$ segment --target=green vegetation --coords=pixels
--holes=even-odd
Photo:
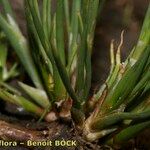
[[[41,10],[37,0],[25,0],[25,10],[28,33],[28,40],[20,31],[16,22],[8,0],[1,0],[4,10],[0,15],[0,27],[2,32],[13,48],[33,83],[35,87],[19,82],[19,85],[29,97],[23,97],[21,93],[15,92],[6,86],[0,87],[0,96],[1,100],[5,100],[20,106],[38,116],[46,121],[52,121],[50,114],[58,104],[58,110],[55,109],[59,115],[56,119],[63,118],[72,118],[75,123],[83,132],[84,138],[91,142],[100,138],[105,138],[105,142],[109,144],[117,143],[121,143],[134,137],[141,131],[150,126],[150,40],[150,5],[148,8],[139,40],[124,63],[121,60],[120,52],[122,40],[115,55],[112,42],[112,47],[110,51],[111,59],[111,64],[110,73],[106,81],[91,99],[89,96],[91,85],[91,56],[93,44],[93,40],[97,14],[99,7],[103,5],[104,1],[94,0],[73,0],[71,9],[69,0],[61,0],[57,1],[56,11],[52,12],[51,4],[51,0],[43,0],[43,4]],[[1,70],[5,70],[6,64],[6,55],[7,51],[4,43],[1,39],[0,52],[0,81],[4,82],[8,77],[12,77],[16,76],[15,65],[9,72],[6,77],[2,78]]]

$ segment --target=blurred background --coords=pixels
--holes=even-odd
[[[140,32],[144,17],[150,0],[106,0],[106,1],[102,10],[101,15],[99,14],[97,26],[96,31],[93,56],[92,60],[93,62],[93,85],[95,88],[95,85],[100,84],[105,80],[107,75],[109,71],[110,61],[109,51],[110,47],[110,43],[113,38],[115,41],[115,48],[116,50],[120,42],[120,39],[121,31],[124,30],[124,40],[121,52],[123,62],[136,43]]]
[[[122,61],[125,60],[125,59],[136,43],[140,32],[143,21],[148,5],[150,2],[150,0],[106,0],[106,2],[101,12],[99,12],[98,16],[98,20],[96,28],[94,44],[93,55],[92,57],[93,69],[92,90],[94,91],[98,87],[104,82],[107,76],[109,71],[110,61],[109,51],[110,47],[110,43],[113,38],[115,41],[115,48],[116,50],[120,42],[120,35],[122,30],[124,30],[124,40],[122,49],[121,53],[122,57]],[[19,23],[19,25],[24,35],[26,35],[26,24],[24,20],[25,19],[23,11],[23,0],[10,0],[14,9],[16,12],[16,16]],[[133,146],[137,147],[141,150],[146,150],[150,149],[150,138],[149,140],[150,131],[146,130],[135,139],[131,141]]]

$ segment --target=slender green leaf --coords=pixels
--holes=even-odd
[[[59,0],[58,2],[57,0],[57,4],[56,17],[56,30],[57,28],[56,33],[56,43],[58,52],[57,52],[60,57],[61,60],[64,66],[66,64],[65,59],[65,54],[64,39],[64,15],[63,15],[64,13],[63,0]]]
[[[1,0],[2,4],[3,5],[6,17],[7,17],[8,14],[12,16],[14,19],[14,15],[9,1],[7,0]]]
[[[68,92],[71,97],[71,98],[76,102],[74,103],[79,105],[78,100],[75,94],[75,93],[72,88],[70,82],[67,72],[64,65],[62,63],[59,57],[55,46],[54,47],[54,43],[51,43],[51,44],[53,48],[51,48],[51,47],[45,36],[41,23],[36,14],[34,10],[34,6],[32,2],[32,1],[27,0],[28,6],[29,4],[30,9],[34,22],[39,38],[40,39],[43,46],[48,57],[51,61],[52,64],[54,68],[57,66],[57,68],[61,77],[62,80]],[[55,67],[55,63],[56,61],[56,65]]]
[[[10,69],[9,71],[5,71],[4,69],[3,80],[6,81],[11,78],[15,77],[19,75],[19,72],[17,70],[17,63],[15,63]]]
[[[38,115],[41,116],[43,112],[43,110],[39,107],[34,104],[28,100],[21,96],[19,96],[11,94],[10,93],[0,89],[0,98],[2,98],[2,99],[12,103],[18,105],[22,107],[26,110],[33,113]]]
[[[46,94],[43,90],[37,89],[25,84],[21,82],[19,82],[20,87],[28,94],[31,98],[41,106],[44,108],[48,108],[46,107],[50,106],[50,103]]]
[[[148,8],[144,21],[140,36],[136,47],[132,55],[132,58],[130,59],[134,59],[137,60],[140,56],[148,44],[150,44],[150,29],[149,31],[150,25],[150,6],[149,4]]]
[[[147,121],[133,125],[130,126],[124,129],[116,135],[113,139],[113,143],[116,144],[120,144],[125,142],[135,137],[136,136],[142,131],[147,128],[149,128],[150,125],[150,121]]]
[[[28,45],[26,40],[23,36],[19,30],[18,26],[16,24],[11,16],[8,16],[11,23],[11,25],[7,23],[5,19],[0,14],[0,27],[2,28],[10,42],[17,54],[20,59],[20,60],[26,69],[29,75],[33,81],[36,86],[40,88],[42,87],[41,81],[40,80],[36,69],[31,56],[30,54]]]
[[[143,54],[132,68],[129,69],[124,75],[116,87],[113,88],[107,97],[105,102],[104,103],[102,107],[108,111],[108,109],[113,109],[119,106],[120,106],[121,102],[122,104],[123,102],[133,89],[136,85],[139,79],[140,75],[141,75],[146,63],[148,58],[150,54],[150,47],[146,48]]]
[[[17,89],[8,84],[4,82],[0,82],[0,87],[5,89],[10,92],[18,95],[21,95],[21,92]]]
[[[68,37],[69,39],[70,27],[70,12],[69,5],[70,7],[69,3],[70,5],[69,0],[65,0],[63,1],[64,3],[64,8],[65,18],[67,31]]]
[[[6,44],[4,44],[0,42],[0,65],[1,67],[5,67],[6,63],[7,53],[7,48]]]
[[[129,113],[125,112],[121,113],[116,113],[108,115],[109,116],[105,115],[104,117],[99,117],[98,119],[93,121],[91,125],[91,129],[95,131],[100,131],[100,130],[108,128],[114,125],[116,125],[121,122],[125,120],[132,120],[145,119],[149,119],[150,117],[150,112],[148,109],[147,111],[138,113]]]
[[[47,38],[50,38],[50,34],[51,30],[50,31],[51,27],[51,0],[43,0],[42,16],[42,21],[43,27],[47,36],[49,37]]]

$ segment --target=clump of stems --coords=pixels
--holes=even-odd
[[[99,6],[103,5],[104,1],[94,0],[73,0],[72,3],[68,0],[57,0],[56,5],[56,9],[52,12],[52,0],[43,0],[41,9],[37,0],[25,0],[25,10],[28,33],[28,38],[25,38],[22,34],[16,22],[12,9],[8,0],[1,0],[4,10],[0,15],[0,27],[16,53],[29,76],[33,82],[34,87],[21,82],[18,84],[30,98],[24,97],[16,92],[7,88],[7,86],[0,88],[0,98],[20,106],[46,120],[47,121],[52,121],[61,118],[72,118],[76,125],[83,131],[83,135],[87,140],[92,141],[102,138],[107,137],[105,142],[109,143],[121,143],[135,136],[141,131],[150,125],[150,50],[150,5],[148,8],[138,42],[135,46],[125,62],[121,62],[121,58],[120,53],[123,42],[123,32],[122,35],[121,42],[116,53],[114,51],[112,42],[110,51],[111,61],[111,66],[110,73],[106,81],[97,92],[91,98],[89,97],[91,85],[91,58],[96,20]],[[1,62],[5,58],[0,56]],[[55,112],[60,115],[54,117]]]

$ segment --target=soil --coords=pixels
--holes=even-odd
[[[26,120],[27,116],[24,116],[25,119],[21,119],[16,117],[9,117],[3,114],[0,114],[0,138],[1,140],[10,141],[16,141],[18,142],[18,146],[13,148],[14,147],[4,148],[0,147],[0,150],[6,149],[7,150],[34,150],[102,150],[106,148],[108,148],[108,146],[100,146],[99,142],[98,141],[91,143],[86,142],[88,141],[83,140],[82,136],[75,128],[72,122],[56,121],[58,122],[49,123],[43,122],[39,123],[34,119],[27,119]],[[57,141],[66,141],[70,140],[74,142],[76,146],[66,147],[68,146],[55,146],[41,147],[43,148],[37,147],[32,147],[26,146],[26,142],[29,140],[38,142],[39,141],[52,141],[54,146]],[[21,142],[25,143],[24,145],[20,144]]]
[[[137,41],[140,31],[143,20],[148,4],[150,0],[114,0],[112,1],[107,1],[102,12],[102,14],[99,20],[97,25],[95,38],[93,55],[92,59],[93,63],[93,76],[92,87],[91,91],[94,92],[96,88],[104,82],[109,71],[109,47],[111,39],[115,39],[115,44],[117,48],[120,38],[120,34],[122,30],[125,30],[124,39],[124,44],[122,50],[122,57],[123,61],[133,47]],[[63,148],[57,147],[51,149],[64,150],[70,149],[97,150],[108,150],[113,148],[106,146],[101,147],[99,143],[88,143],[82,140],[81,136],[75,130],[72,122],[68,123],[61,122],[56,122],[49,124],[44,122],[37,124],[37,120],[29,114],[25,112],[21,114],[17,112],[11,110],[17,110],[11,105],[6,105],[6,109],[2,111],[2,109],[5,106],[1,104],[0,123],[1,127],[11,127],[11,129],[17,129],[22,131],[26,131],[27,135],[30,133],[37,138],[41,138],[54,139],[52,140],[59,139],[73,139],[78,141],[79,145],[78,147],[70,148]],[[122,149],[150,150],[150,141],[149,137],[150,133],[150,129],[146,130],[137,137],[128,142]],[[11,0],[12,5],[15,10],[17,15],[16,17],[19,23],[19,25],[22,30],[24,35],[26,35],[26,25],[24,21],[24,13],[22,12],[23,4],[23,0]],[[9,132],[5,132],[5,137],[4,138],[6,139],[11,137],[13,141],[14,140],[20,137],[13,136]],[[18,148],[14,148],[14,150],[26,150],[30,149],[22,146],[18,146]],[[0,136],[4,133],[0,128]],[[41,148],[29,148],[31,149],[37,150]],[[11,150],[8,147],[4,149]],[[21,138],[26,138],[25,136]],[[5,148],[0,148],[2,150]],[[48,147],[44,149],[49,149]]]

